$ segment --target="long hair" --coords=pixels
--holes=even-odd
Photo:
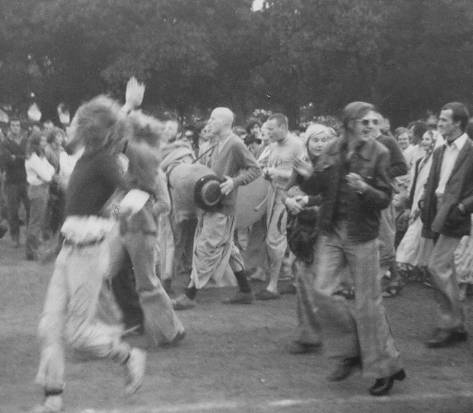
[[[128,133],[128,122],[126,116],[121,110],[120,105],[114,100],[104,95],[100,95],[79,107],[71,123],[70,135],[70,139],[67,144],[70,150],[74,151],[78,146],[84,146],[84,153],[91,153],[103,149],[109,149],[113,151],[117,149],[123,144]]]
[[[44,155],[44,151],[42,147],[41,146],[42,135],[41,133],[37,131],[33,131],[29,137],[27,141],[26,152],[27,157],[29,158],[34,153],[39,156],[40,156]]]
[[[343,126],[345,133],[350,129],[349,125],[350,121],[357,120],[363,118],[367,113],[371,111],[378,112],[376,107],[372,104],[366,102],[356,101],[352,102],[345,106],[342,113],[342,120]]]

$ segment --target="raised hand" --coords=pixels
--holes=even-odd
[[[135,77],[131,77],[127,83],[126,90],[126,100],[125,107],[129,110],[133,110],[139,107],[142,103],[145,91],[145,87],[144,83],[140,83]]]

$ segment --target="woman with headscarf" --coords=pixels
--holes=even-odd
[[[295,269],[295,282],[297,298],[297,314],[298,324],[293,341],[289,344],[288,351],[292,354],[301,354],[317,351],[321,345],[321,331],[319,323],[315,315],[315,305],[313,299],[313,283],[315,276],[315,244],[317,237],[317,206],[320,200],[319,196],[312,196],[314,182],[308,183],[307,179],[312,176],[313,169],[325,147],[335,136],[333,129],[320,124],[311,124],[307,129],[305,134],[307,153],[307,159],[295,161],[293,181],[304,194],[286,198],[285,203],[289,212],[287,230],[288,246],[296,256]]]
[[[419,203],[422,197],[432,163],[432,154],[435,147],[435,135],[432,131],[428,131],[423,134],[421,145],[426,154],[417,160],[413,166],[411,173],[409,197],[406,210],[404,212],[404,219],[408,219],[409,225],[407,230],[398,247],[396,254],[396,261],[408,279],[413,276],[417,278],[425,273],[429,257],[433,248],[433,240],[425,238],[421,236],[422,226]]]

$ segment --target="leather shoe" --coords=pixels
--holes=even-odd
[[[267,290],[268,289],[263,289],[255,295],[256,299],[265,301],[266,300],[270,300],[279,299],[280,297],[279,293],[275,293]]]
[[[239,291],[232,297],[222,301],[223,304],[251,304],[253,301],[253,296],[252,292],[243,292]]]
[[[321,348],[322,344],[320,343],[302,343],[297,341],[293,341],[288,345],[287,350],[290,354],[296,355],[301,354],[315,353],[319,351]]]
[[[346,358],[340,361],[332,372],[327,377],[327,381],[340,381],[345,379],[349,377],[353,373],[355,369],[359,368],[361,365],[361,361],[359,357],[349,357],[351,358]]]
[[[162,285],[164,289],[168,295],[174,295],[175,293],[175,292],[172,287],[172,280],[170,279],[165,279],[167,280],[163,280]]]
[[[297,292],[295,285],[292,283],[290,283],[286,285],[279,288],[279,294],[296,294]]]
[[[394,374],[388,377],[376,379],[375,383],[369,389],[369,393],[374,396],[382,396],[387,394],[391,389],[395,380],[401,381],[405,379],[406,375],[403,368]]]
[[[457,330],[449,331],[440,329],[436,329],[433,334],[431,338],[426,342],[426,346],[430,348],[439,348],[451,346],[457,343],[462,342],[467,340],[468,336],[467,332],[464,330]]]

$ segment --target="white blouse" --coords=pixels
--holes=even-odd
[[[55,173],[55,169],[47,160],[44,156],[40,157],[34,152],[25,162],[25,166],[28,184],[35,186],[51,182],[52,178]]]

